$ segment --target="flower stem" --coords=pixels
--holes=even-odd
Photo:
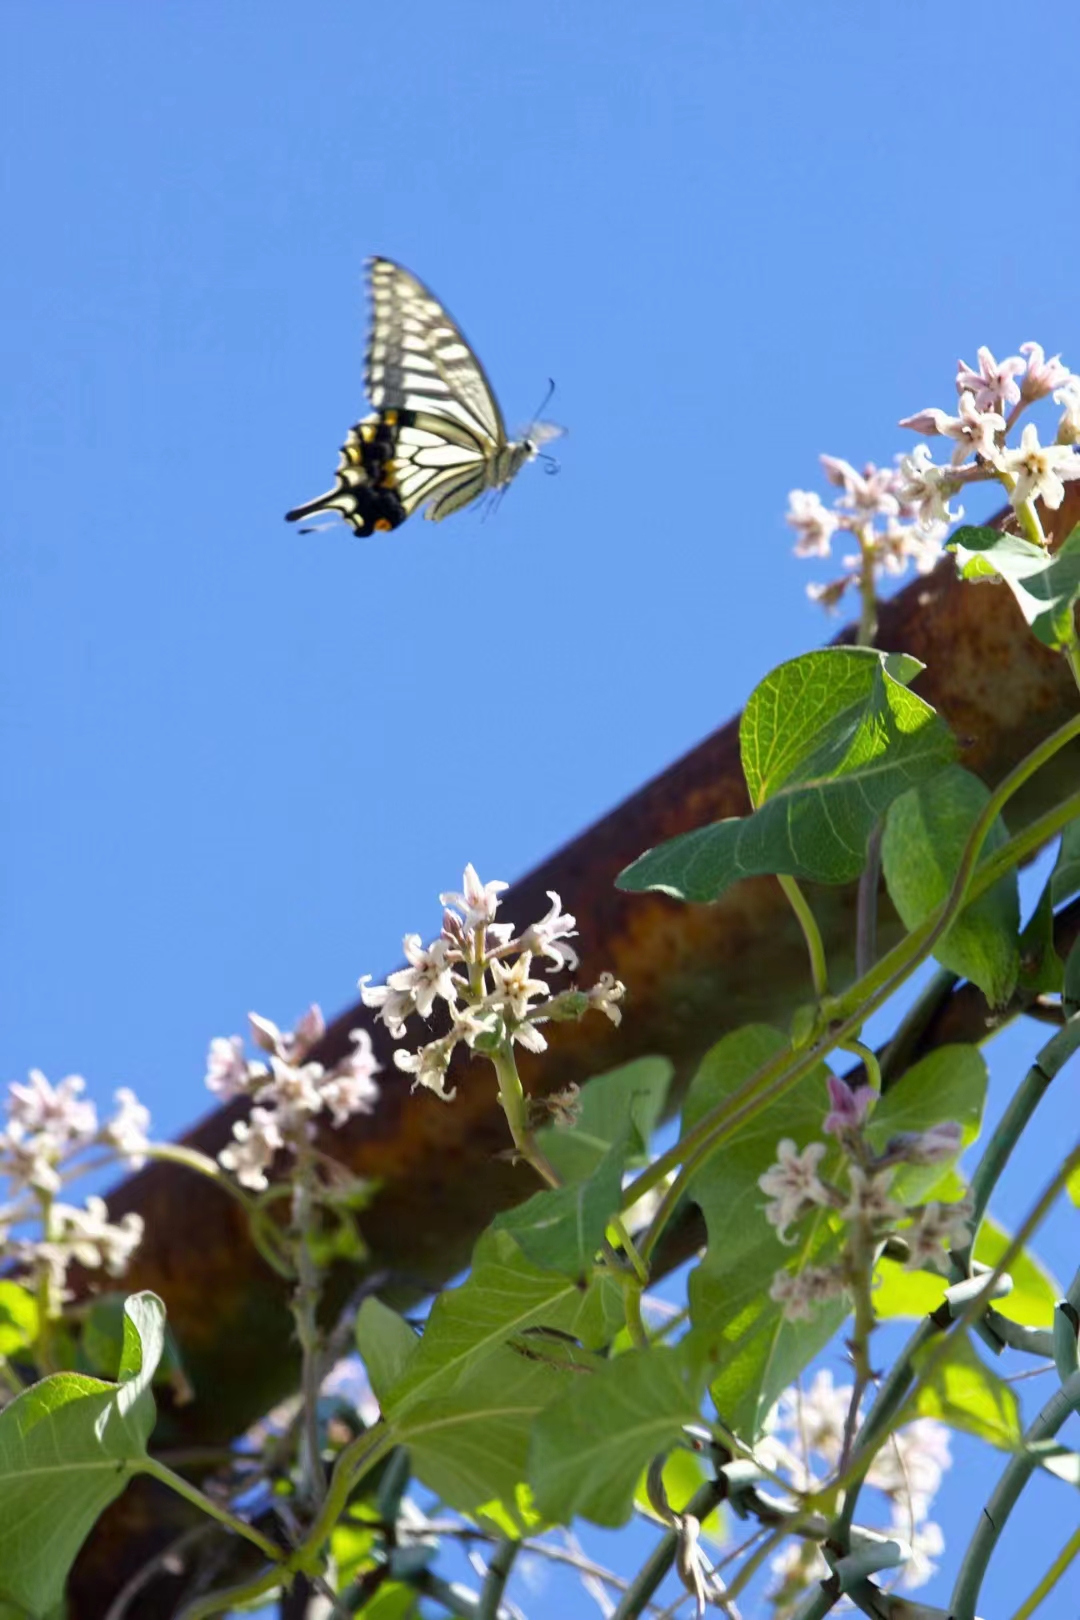
[[[322,1464],[319,1434],[318,1408],[321,1341],[317,1321],[317,1307],[320,1291],[319,1273],[312,1254],[310,1243],[316,1212],[313,1190],[314,1167],[309,1153],[300,1153],[293,1185],[293,1209],[292,1224],[297,1281],[291,1301],[291,1309],[302,1356],[301,1394],[302,1398],[302,1418],[300,1454],[301,1496],[310,1509],[316,1508],[325,1493],[325,1477]]]
[[[540,1148],[529,1125],[527,1100],[521,1083],[511,1042],[507,1040],[504,1045],[489,1054],[498,1078],[500,1099],[515,1147],[520,1155],[552,1189],[562,1185],[559,1175]]]

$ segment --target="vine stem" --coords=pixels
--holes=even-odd
[[[1010,1458],[994,1491],[979,1515],[977,1526],[965,1553],[953,1592],[949,1611],[954,1620],[974,1620],[976,1604],[990,1558],[1021,1492],[1039,1464],[1038,1447],[1055,1436],[1066,1419],[1080,1407],[1080,1371],[1076,1371],[1054,1394],[1036,1417],[1024,1436],[1025,1449]]]
[[[502,1597],[514,1562],[521,1548],[521,1541],[507,1536],[499,1544],[489,1562],[476,1613],[477,1620],[498,1620]]]

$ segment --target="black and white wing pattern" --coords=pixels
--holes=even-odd
[[[359,536],[394,528],[422,506],[427,518],[439,521],[493,489],[503,488],[559,429],[538,422],[520,441],[507,438],[501,409],[479,361],[451,316],[416,276],[390,260],[375,257],[367,266],[372,308],[365,372],[366,390],[375,412],[352,427],[341,453],[335,489],[285,515],[290,521],[322,511],[339,512]]]

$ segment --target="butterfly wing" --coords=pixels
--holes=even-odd
[[[324,512],[339,513],[358,536],[389,531],[399,526],[409,514],[396,487],[394,460],[397,437],[396,428],[376,413],[353,426],[341,450],[334,489],[286,513],[286,521],[298,521]]]
[[[407,270],[387,259],[374,258],[367,264],[372,310],[365,379],[369,398],[375,410],[400,409],[454,418],[475,435],[489,456],[505,447],[507,437],[501,410],[481,364],[451,316],[425,286]]]

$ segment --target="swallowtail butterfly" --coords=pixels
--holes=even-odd
[[[502,489],[560,428],[536,422],[522,439],[509,440],[499,405],[481,364],[450,315],[424,285],[407,270],[387,259],[373,258],[367,265],[372,314],[364,381],[373,412],[351,428],[341,451],[334,489],[286,513],[289,522],[323,512],[340,513],[358,536],[395,529],[421,506],[427,518],[439,521],[489,491]]]

